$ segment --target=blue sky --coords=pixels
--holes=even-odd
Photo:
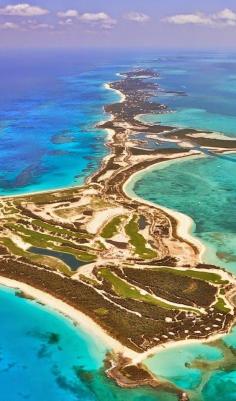
[[[143,47],[166,48],[235,48],[236,20],[236,0],[116,0],[38,0],[26,1],[12,0],[6,1],[0,0],[0,47],[7,47]]]

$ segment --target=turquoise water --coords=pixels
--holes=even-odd
[[[85,367],[92,371],[99,369],[102,364],[105,349],[102,344],[95,341],[91,342],[88,336],[81,331],[75,329],[72,324],[66,319],[24,299],[15,296],[13,291],[1,288],[0,299],[1,332],[0,339],[0,378],[1,394],[5,396],[7,401],[28,399],[33,400],[45,400],[49,399],[68,400],[74,400],[74,393],[81,387],[81,392],[85,391],[82,383],[76,381],[74,367]]]
[[[236,179],[235,172],[236,154],[216,156],[184,159],[176,162],[164,163],[145,173],[136,177],[128,187],[128,191],[136,194],[142,198],[189,215],[194,220],[193,235],[197,236],[207,247],[204,257],[205,261],[223,267],[236,275]],[[201,359],[207,363],[222,358],[222,354],[218,348],[195,344],[171,349],[164,351],[147,361],[147,365],[158,375],[169,380],[188,392],[192,401],[220,401],[227,396],[227,401],[236,401],[236,377],[235,350],[233,356],[233,361],[228,366],[223,364],[217,368],[213,365],[203,369],[198,369],[189,367],[192,361]],[[236,328],[227,336],[223,337],[225,344],[236,350]]]
[[[222,267],[236,274],[236,179],[235,172],[236,154],[211,157],[185,160],[161,165],[157,168],[138,176],[129,187],[129,192],[133,192],[142,198],[189,215],[194,220],[193,232],[207,247],[204,257],[205,261]],[[233,137],[236,133],[235,103],[236,85],[235,75],[236,69],[235,56],[228,57],[222,54],[218,57],[210,55],[202,57],[189,57],[161,58],[159,69],[161,73],[160,83],[161,87],[170,91],[185,91],[187,96],[180,96],[174,93],[163,93],[157,97],[158,101],[167,104],[172,112],[161,115],[151,115],[141,116],[144,121],[177,127],[185,127],[220,132],[224,133]],[[191,401],[221,401],[225,399],[232,401],[236,401],[236,367],[235,360],[236,338],[236,328],[231,334],[223,338],[224,342],[234,350],[233,359],[230,364],[225,365],[221,351],[217,346],[213,347],[202,345],[190,345],[167,350],[160,353],[147,361],[147,365],[158,375],[171,381],[187,391],[190,396]],[[191,362],[202,360],[206,362],[199,368],[190,367]]]
[[[160,352],[159,355],[152,358],[147,362],[147,366],[161,378],[167,378],[186,391],[195,389],[201,384],[202,378],[202,372],[198,369],[190,369],[187,365],[197,358],[209,361],[213,361],[221,359],[223,355],[219,349],[205,345],[197,344],[181,346]]]
[[[164,350],[157,355],[149,359],[146,364],[154,372],[160,377],[167,379],[187,392],[190,396],[190,401],[221,401],[225,399],[228,401],[235,401],[236,397],[235,351],[236,349],[236,328],[232,333],[222,338],[222,343],[209,345],[195,344],[191,344],[183,346],[178,346],[168,350]],[[195,367],[193,363],[197,363],[201,360],[201,368]],[[227,355],[228,351],[227,346],[231,347],[230,357]]]
[[[194,221],[193,233],[205,243],[207,247],[205,258],[206,261],[224,267],[228,270],[236,274],[236,177],[235,173],[236,163],[236,154],[231,154],[212,157],[206,157],[190,159],[185,159],[169,164],[164,164],[136,178],[130,187],[138,196],[153,202],[181,212],[191,217]]]
[[[117,60],[112,53],[106,57],[98,53],[64,52],[26,52],[0,53],[0,131],[1,135],[0,152],[0,195],[12,195],[74,186],[82,184],[86,178],[99,168],[102,158],[109,152],[105,145],[107,134],[105,130],[97,129],[96,124],[111,117],[104,113],[104,105],[114,102],[119,101],[120,97],[113,91],[107,90],[103,85],[108,81],[117,79],[116,72],[125,67],[119,65],[123,58]]]
[[[162,88],[172,93],[160,92],[157,100],[168,105],[171,110],[177,110],[174,114],[160,117],[164,119],[171,119],[170,123],[174,125],[188,126],[219,131],[234,135],[235,131],[236,54],[189,53],[146,51],[66,51],[43,51],[17,51],[0,52],[0,131],[1,135],[0,152],[0,195],[11,195],[67,187],[82,184],[87,177],[97,169],[108,150],[105,146],[106,132],[95,128],[97,122],[109,118],[104,112],[103,106],[119,99],[116,93],[104,89],[104,83],[118,79],[117,73],[139,67],[153,68],[160,73],[159,83]],[[187,96],[176,95],[175,91],[186,92]]]
[[[168,91],[184,91],[188,96],[180,96],[173,93],[160,92],[157,100],[168,105],[176,113],[161,116],[163,123],[169,122],[174,125],[188,126],[225,132],[231,135],[235,134],[236,57],[234,54],[218,54],[190,53],[184,54],[149,51],[89,51],[26,51],[0,53],[0,131],[1,135],[0,152],[0,195],[11,195],[67,187],[82,184],[87,177],[97,169],[108,150],[105,146],[106,132],[95,128],[96,124],[102,120],[110,118],[104,112],[103,105],[120,100],[116,93],[104,89],[104,83],[118,79],[117,73],[140,66],[154,69],[160,73],[159,86]]]
[[[171,115],[164,115],[160,117],[160,122],[165,123],[171,122],[170,125],[223,132],[233,136],[236,136],[235,113],[236,79],[236,54],[219,53],[217,54],[210,52],[208,53],[202,53],[176,54],[171,57],[161,57],[157,59],[157,69],[160,73],[159,85],[166,91],[158,93],[157,100],[167,105],[171,111],[175,112]],[[177,92],[183,92],[184,96],[179,95]]]
[[[75,327],[72,322],[60,315],[34,302],[15,296],[15,291],[0,287],[0,318],[1,322],[0,341],[0,377],[1,401],[22,401],[26,400],[35,401],[101,401],[109,400],[114,401],[176,401],[176,398],[168,394],[161,393],[157,396],[156,392],[147,389],[127,390],[121,389],[105,377],[102,370],[103,362],[107,349],[96,336],[94,332],[91,337],[79,327]]]
[[[159,82],[162,88],[172,91],[185,91],[188,96],[180,96],[173,93],[161,93],[157,99],[177,112],[157,118],[169,119],[168,124],[223,132],[233,136],[235,132],[236,58],[234,54],[188,54],[149,52],[130,53],[98,52],[53,52],[49,54],[38,52],[29,54],[19,53],[0,54],[0,130],[1,134],[0,155],[0,195],[8,195],[66,187],[83,183],[85,178],[97,169],[107,150],[104,145],[106,133],[95,128],[96,123],[108,117],[104,114],[103,105],[119,100],[118,95],[104,89],[104,83],[117,78],[116,73],[138,66],[151,67],[162,73]],[[0,388],[2,401],[107,401],[176,401],[176,397],[170,394],[158,393],[148,389],[125,390],[118,387],[104,376],[102,367],[106,349],[96,337],[96,332],[92,337],[63,317],[36,304],[15,296],[14,292],[0,288]],[[236,272],[235,173],[235,154],[216,158],[208,158],[178,162],[163,169],[150,172],[137,182],[135,190],[140,196],[190,215],[196,222],[195,234],[208,245],[207,260]],[[235,366],[204,369],[191,368],[189,364],[200,358],[213,363],[221,361],[222,353],[219,348],[202,345],[189,345],[162,352],[146,362],[155,372],[190,392],[191,401],[236,401],[236,381]],[[236,347],[236,331],[223,338],[226,344]],[[153,122],[158,116],[152,116]]]
[[[157,115],[148,115],[142,116],[142,121],[150,123],[158,124],[176,127],[185,128],[192,128],[209,131],[217,132],[221,132],[227,134],[231,136],[236,136],[236,116],[225,116],[218,113],[210,113],[203,109],[188,108],[174,111],[170,113],[161,114]]]

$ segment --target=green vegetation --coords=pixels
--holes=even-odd
[[[100,284],[95,280],[82,274],[80,274],[79,279],[84,282],[88,284],[94,286],[92,287],[96,287]]]
[[[42,233],[37,232],[26,228],[18,224],[18,225],[10,223],[10,224],[5,225],[9,228],[14,231],[21,236],[22,240],[36,247],[44,248],[48,247],[53,250],[57,250],[62,252],[71,254],[81,261],[89,262],[95,260],[96,256],[87,252],[81,251],[73,248],[74,244],[70,243],[70,242],[54,236]],[[62,243],[66,245],[57,245],[54,243]]]
[[[160,267],[162,268],[158,268],[154,269],[157,271],[161,271],[174,274],[180,276],[185,276],[190,277],[195,279],[199,279],[205,281],[210,282],[214,284],[227,284],[228,282],[227,280],[223,280],[220,275],[219,275],[215,273],[207,272],[192,270],[180,270],[177,268],[173,269],[173,268]]]
[[[46,204],[55,201],[61,202],[66,201],[72,197],[75,197],[80,195],[80,191],[77,189],[72,189],[74,188],[70,189],[67,189],[59,191],[49,192],[40,193],[32,195],[27,196],[27,200],[28,202],[32,202],[40,204]],[[17,198],[13,201],[17,204],[21,204],[22,201],[26,201],[24,196],[21,197]]]
[[[220,297],[219,297],[216,304],[214,305],[216,309],[220,312],[224,313],[228,313],[230,310],[226,305],[224,299]]]
[[[14,216],[19,213],[19,210],[18,209],[13,207],[8,207],[10,208],[5,208],[4,213],[6,215],[10,215],[14,214]]]
[[[154,305],[158,306],[165,309],[172,310],[178,310],[178,309],[182,310],[195,312],[199,313],[199,310],[189,307],[182,307],[174,306],[167,302],[158,299],[154,297],[150,294],[143,294],[141,289],[135,287],[130,284],[113,273],[109,269],[101,268],[98,273],[100,276],[111,284],[113,289],[117,295],[123,298],[127,298],[148,303]]]
[[[79,233],[71,231],[68,229],[59,227],[45,222],[40,220],[34,219],[36,220],[32,220],[32,225],[34,225],[40,228],[42,228],[52,233],[56,234],[61,235],[61,234],[70,236],[72,239],[72,237],[76,238],[80,239],[78,238],[90,237],[90,234],[86,235],[82,233]]]
[[[25,257],[27,254],[27,252],[22,249],[21,248],[16,246],[14,242],[10,239],[6,237],[1,237],[0,240],[1,243],[13,254],[17,256]]]
[[[106,250],[106,248],[104,244],[100,241],[96,241],[95,244],[99,250]]]
[[[124,216],[118,216],[114,218],[102,229],[101,236],[106,239],[112,238],[118,231],[118,229],[122,221],[123,217]]]
[[[135,251],[141,258],[148,259],[152,259],[156,257],[157,257],[157,253],[151,249],[146,246],[147,243],[145,239],[139,232],[139,227],[137,221],[137,216],[134,216],[130,221],[125,227],[126,234],[129,236],[131,245],[133,245],[135,249]]]
[[[16,256],[23,257],[34,263],[38,263],[46,266],[53,269],[53,270],[57,270],[68,276],[72,276],[72,273],[68,266],[61,261],[58,260],[52,257],[47,256],[47,257],[36,255],[30,252],[24,250],[17,246],[11,239],[5,237],[1,237],[0,241],[10,252]]]
[[[67,276],[71,277],[74,274],[67,265],[60,260],[56,258],[49,256],[35,255],[31,253],[28,253],[28,255],[33,255],[34,259],[35,262],[48,267],[54,270],[55,270],[59,271]],[[29,258],[28,256],[28,259],[31,259],[31,257]]]
[[[100,197],[96,197],[98,196],[94,197],[93,198],[91,201],[91,208],[94,210],[105,209],[111,207],[113,207],[113,203],[105,199],[105,200]]]
[[[95,309],[94,312],[100,316],[104,316],[108,314],[109,313],[108,309],[104,308],[100,307],[102,308]]]
[[[45,243],[50,242],[57,242],[61,243],[62,239],[48,234],[40,233],[38,232],[24,227],[20,224],[9,223],[5,226],[18,234],[23,237],[26,237],[26,242],[32,243],[35,246],[45,246]]]

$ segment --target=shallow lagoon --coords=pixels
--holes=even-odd
[[[193,128],[201,130],[211,131],[216,132],[221,132],[230,136],[236,136],[236,117],[232,116],[227,116],[215,113],[210,113],[203,109],[188,108],[186,109],[178,109],[172,112],[156,115],[148,115],[142,116],[142,121],[149,123],[155,124],[159,124],[167,126],[171,126],[181,128]]]
[[[168,163],[158,166],[136,177],[129,186],[129,191],[136,194],[140,197],[153,202],[186,214],[192,218],[195,224],[193,224],[193,233],[206,244],[205,261],[224,267],[228,270],[236,273],[236,187],[236,178],[235,174],[236,158],[236,154],[230,154],[217,156],[183,159],[176,162]],[[150,192],[150,182],[152,190]]]
[[[235,401],[236,397],[236,376],[235,372],[236,366],[235,358],[236,342],[236,328],[232,333],[224,337],[219,341],[210,345],[196,344],[191,344],[183,346],[176,346],[175,348],[164,350],[157,355],[151,358],[147,362],[147,366],[154,372],[161,377],[169,380],[188,392],[191,401],[221,401],[224,399],[231,401]],[[232,347],[231,349],[226,346]]]

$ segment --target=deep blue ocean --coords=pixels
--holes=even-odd
[[[186,97],[163,92],[158,100],[166,104],[175,112],[160,116],[148,116],[144,119],[171,125],[213,130],[232,136],[236,135],[235,101],[236,95],[236,56],[231,54],[162,52],[85,51],[81,52],[64,51],[18,51],[0,53],[0,195],[11,195],[67,187],[80,184],[95,170],[108,151],[105,145],[107,132],[95,128],[96,123],[110,117],[104,114],[103,106],[120,99],[115,93],[104,88],[105,83],[118,78],[116,74],[137,67],[151,67],[160,72],[159,85],[169,91],[185,91]],[[35,303],[15,296],[15,292],[1,288],[0,294],[0,385],[2,401],[170,401],[177,401],[174,395],[155,392],[149,389],[124,390],[119,388],[104,376],[102,368],[106,347],[96,339],[96,333],[90,336],[63,317]],[[140,196],[157,203],[186,213],[194,219],[196,226],[194,233],[208,245],[207,259],[216,262],[233,272],[236,266],[236,228],[235,213],[236,195],[235,154],[220,158],[210,157],[179,162],[140,176],[132,189]],[[191,401],[236,401],[236,373],[234,369],[205,372],[190,368],[188,363],[200,357],[213,362],[223,357],[219,348],[202,345],[190,345],[165,351],[147,361],[148,366],[158,375],[171,381],[190,392]],[[223,338],[225,342],[236,348],[236,333]]]
[[[62,188],[82,184],[85,178],[97,169],[102,158],[108,153],[104,145],[107,133],[103,130],[95,129],[96,123],[109,118],[104,112],[103,108],[105,104],[120,100],[115,92],[109,91],[104,88],[104,82],[117,79],[116,72],[120,70],[126,69],[125,56],[116,59],[115,53],[102,54],[98,51],[77,53],[68,51],[62,52],[19,51],[15,53],[0,53],[0,132],[1,136],[0,149],[0,195],[19,194],[52,189]]]

